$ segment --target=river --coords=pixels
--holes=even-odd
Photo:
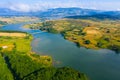
[[[83,47],[78,48],[75,43],[69,41],[64,39],[60,34],[54,34],[46,32],[43,32],[39,30],[35,30],[25,29],[21,27],[26,23],[20,23],[18,24],[13,24],[7,25],[1,28],[3,30],[16,30],[23,31],[31,33],[34,37],[34,38],[31,44],[32,48],[32,50],[36,52],[37,54],[44,55],[49,55],[53,57],[54,66],[58,67],[67,66],[71,67],[84,73],[91,79],[89,80],[120,80],[120,55],[115,53],[116,52],[107,49],[95,50],[91,49],[87,49]]]

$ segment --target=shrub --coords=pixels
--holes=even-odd
[[[90,40],[85,40],[84,43],[86,44],[90,44],[91,43]]]

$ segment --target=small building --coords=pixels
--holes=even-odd
[[[4,49],[8,48],[8,46],[2,46],[3,50]]]

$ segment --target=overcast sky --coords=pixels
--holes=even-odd
[[[113,11],[118,10],[120,11],[120,0],[0,0],[0,7],[3,8],[9,8],[13,10],[19,11],[30,12],[28,11],[33,11],[44,10],[50,8],[54,8],[63,7],[61,8],[70,7],[77,7],[90,9],[105,10],[115,10]]]

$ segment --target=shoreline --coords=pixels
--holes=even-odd
[[[0,38],[2,41],[2,43],[8,43],[14,46],[13,47],[9,52],[8,48],[1,51],[4,53],[6,63],[7,67],[10,63],[10,66],[8,68],[11,72],[12,76],[13,74],[14,79],[26,79],[27,77],[23,77],[39,69],[43,69],[47,71],[49,73],[51,73],[51,69],[53,71],[57,71],[53,74],[57,74],[59,71],[59,70],[65,73],[65,74],[59,74],[60,75],[68,75],[67,77],[69,77],[69,75],[67,74],[71,74],[71,72],[73,72],[75,73],[73,73],[76,78],[84,80],[88,80],[85,74],[84,74],[79,71],[75,70],[72,68],[68,67],[64,67],[56,68],[53,64],[52,57],[47,55],[48,56],[44,55],[41,55],[43,56],[36,54],[36,52],[31,51],[32,49],[31,43],[34,38],[30,33],[25,34],[27,35],[23,37],[15,36],[16,37],[10,36],[5,36]],[[10,31],[10,34],[12,34],[12,31]],[[36,72],[41,72],[41,70],[40,70]],[[51,75],[52,76],[56,77],[57,76]],[[28,77],[28,80],[31,76],[31,74],[30,77]],[[79,76],[77,75],[75,74],[79,74]],[[15,70],[15,72],[12,71]],[[44,74],[46,74],[45,71]],[[72,75],[71,78],[73,78]],[[67,70],[68,72],[65,71]],[[42,74],[37,74],[40,75]],[[19,31],[18,33],[20,33]],[[17,69],[17,73],[16,71]],[[70,72],[68,71],[72,71]],[[30,65],[32,66],[29,66]],[[82,77],[79,77],[80,76]]]
[[[119,43],[119,37],[117,38],[116,39],[114,35],[112,36],[114,39],[111,38],[111,36],[108,36],[113,33],[113,34],[118,35],[119,31],[118,33],[115,33],[116,29],[114,28],[113,27],[114,31],[112,33],[111,28],[112,30],[111,26],[109,30],[108,28],[106,32],[106,27],[105,29],[102,27],[92,27],[89,25],[91,27],[88,27],[80,28],[80,31],[78,27],[74,28],[74,29],[69,31],[68,29],[68,31],[62,27],[61,27],[64,22],[65,25],[65,22],[67,25],[67,20],[58,20],[56,21],[48,21],[42,23],[40,22],[33,24],[35,23],[31,24],[27,24],[23,26],[24,28],[33,29],[44,31],[46,31],[50,33],[57,34],[59,33],[60,34],[64,37],[63,38],[67,40],[75,43],[77,45],[75,46],[81,47],[79,46],[84,47],[88,49],[93,49],[97,50],[102,49],[107,49],[117,52],[115,53],[119,53],[120,51],[120,45],[116,43]],[[106,24],[105,23],[101,21],[100,23],[96,22],[94,23],[101,25],[101,24],[106,26]],[[78,20],[74,20],[73,21],[77,22],[77,21],[82,22]],[[70,21],[72,21],[73,20],[69,20],[68,19],[68,23]],[[86,23],[84,20],[83,23],[85,22]],[[71,22],[69,23],[73,24]],[[113,26],[112,23],[111,25]],[[44,23],[44,25],[42,24]],[[91,22],[92,24],[92,21]],[[59,28],[56,28],[57,27]]]

